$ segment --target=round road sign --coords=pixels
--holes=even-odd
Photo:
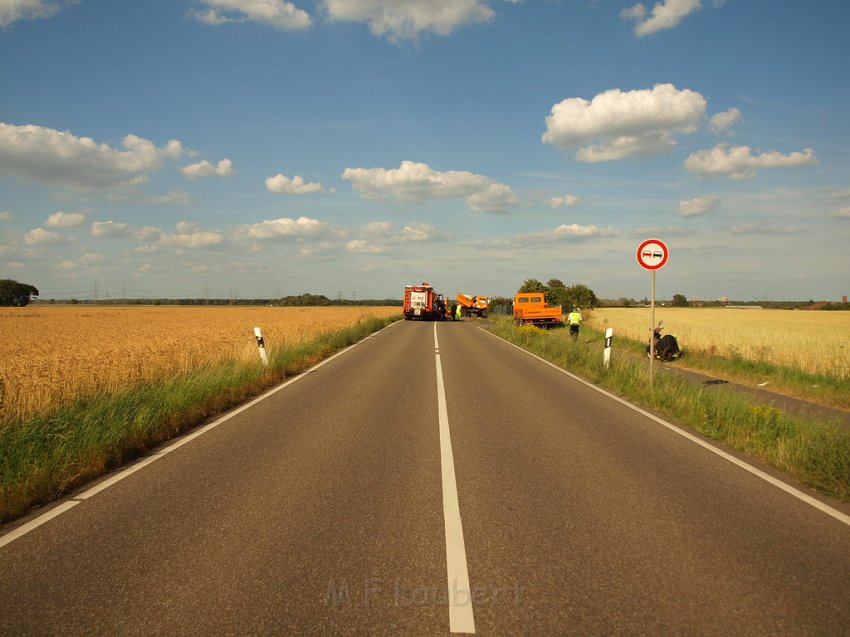
[[[669,253],[667,246],[661,240],[655,239],[649,239],[642,242],[638,248],[636,254],[638,263],[644,268],[650,270],[657,270],[664,266],[668,259]]]

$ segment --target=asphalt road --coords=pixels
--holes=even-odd
[[[471,322],[438,324],[401,321],[180,445],[151,456],[138,470],[100,490],[83,490],[58,505],[59,515],[21,535],[37,516],[0,531],[0,635],[308,634],[445,635],[452,631],[494,635],[850,635],[850,528],[846,505],[822,510],[643,414],[497,339]]]

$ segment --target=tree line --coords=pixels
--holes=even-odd
[[[0,279],[0,306],[9,307],[23,307],[28,305],[34,298],[39,296],[39,290],[32,285],[9,279]]]

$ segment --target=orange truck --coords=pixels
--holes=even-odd
[[[436,293],[431,283],[424,282],[420,285],[407,285],[404,290],[403,313],[405,320],[419,319],[424,320],[445,320],[447,316],[446,304],[441,294]]]
[[[514,322],[518,325],[532,325],[546,328],[563,326],[561,307],[547,305],[543,292],[520,292],[515,295],[513,306],[513,314]]]
[[[478,295],[474,296],[467,295],[459,292],[456,296],[457,301],[463,309],[462,312],[466,317],[475,316],[485,318],[487,317],[489,305],[489,299],[485,296]]]

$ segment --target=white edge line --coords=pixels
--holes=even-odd
[[[850,516],[755,467],[731,454],[665,420],[586,380],[523,348],[492,333],[487,330],[482,330],[494,337],[566,375],[652,420],[743,469],[839,521],[850,527]]]
[[[81,502],[88,499],[112,486],[150,464],[204,434],[276,393],[310,374],[326,364],[400,321],[394,321],[380,330],[374,332],[334,354],[277,386],[215,420],[179,438],[166,447],[155,452],[137,461],[130,466],[81,493],[72,497],[27,523],[0,537],[0,547],[7,545],[54,518],[69,510]]]
[[[437,334],[437,324],[434,323],[434,339],[441,455],[443,504],[447,565],[447,590],[449,606],[450,632],[455,633],[475,633],[473,606],[459,505],[447,406]]]
[[[76,506],[80,501],[71,500],[62,503],[27,523],[0,537],[0,548],[25,535],[36,528]]]

